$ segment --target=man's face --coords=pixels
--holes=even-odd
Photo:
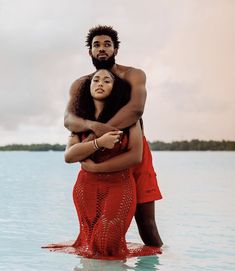
[[[100,61],[105,61],[107,60],[111,57],[116,55],[117,53],[117,49],[115,48],[112,40],[111,37],[110,37],[106,35],[98,35],[100,36],[95,36],[92,41],[92,46],[90,50],[89,51],[90,56]]]

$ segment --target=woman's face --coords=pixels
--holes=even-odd
[[[103,69],[98,71],[94,74],[94,75],[91,81],[90,92],[91,92],[91,96],[96,100],[103,100],[107,98],[110,94],[112,90],[114,81],[112,77],[108,71]]]

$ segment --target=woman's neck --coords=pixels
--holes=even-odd
[[[104,107],[104,101],[96,100],[94,98],[95,112],[95,118],[97,119],[102,111]]]

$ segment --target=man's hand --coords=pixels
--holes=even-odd
[[[98,172],[98,168],[96,163],[94,163],[91,159],[87,159],[85,160],[81,163],[81,167],[85,170],[89,172]]]
[[[90,128],[95,134],[98,137],[100,137],[106,133],[112,131],[118,131],[118,129],[110,125],[98,122],[92,122],[92,124]]]
[[[96,137],[97,136],[93,133],[91,133],[81,142],[88,142],[94,140]]]

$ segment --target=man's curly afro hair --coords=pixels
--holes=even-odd
[[[86,45],[90,50],[92,47],[92,41],[95,36],[104,35],[105,35],[109,36],[112,40],[114,44],[114,48],[118,49],[119,48],[119,44],[120,42],[118,38],[118,34],[116,30],[114,30],[112,26],[108,26],[104,25],[105,26],[99,25],[98,26],[91,28],[88,33],[86,39]]]

